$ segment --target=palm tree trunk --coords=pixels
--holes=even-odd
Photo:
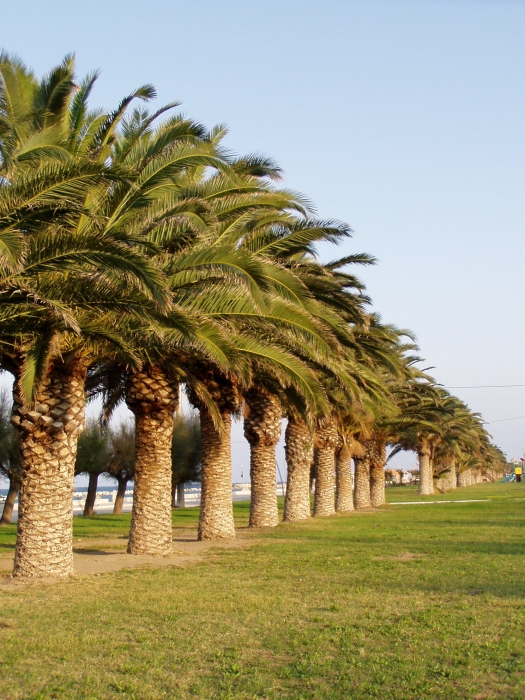
[[[352,479],[352,452],[347,444],[343,444],[336,454],[336,512],[341,513],[350,512],[354,510]]]
[[[335,420],[330,416],[322,426],[315,431],[314,438],[314,461],[316,477],[315,482],[314,507],[314,517],[326,517],[335,514],[335,451],[338,441],[337,425]]]
[[[455,463],[452,461],[445,465],[448,470],[445,474],[438,479],[435,485],[443,492],[447,492],[456,488],[456,482]]]
[[[313,456],[313,442],[311,432],[305,423],[299,419],[289,418],[285,433],[285,451],[287,466],[287,484],[284,509],[284,521],[291,522],[310,518],[310,472]]]
[[[253,387],[245,395],[246,410],[244,420],[244,434],[250,445],[250,460],[251,498],[249,527],[275,527],[278,523],[278,518],[276,470],[276,461],[275,450],[280,437],[281,431],[282,410],[277,399],[267,392],[261,389]]]
[[[434,493],[433,482],[433,476],[431,462],[430,458],[431,454],[430,443],[423,438],[418,446],[419,470],[420,474],[419,493],[421,495],[430,495]]]
[[[198,534],[198,540],[210,540],[231,539],[235,538],[232,502],[231,424],[231,414],[228,410],[221,413],[222,425],[222,430],[217,429],[209,412],[205,407],[201,405],[200,412],[202,453],[201,494],[201,503]]]
[[[372,507],[379,507],[385,505],[386,501],[385,492],[385,473],[384,468],[386,461],[386,445],[380,440],[375,440],[373,450],[370,457],[370,495]]]
[[[114,515],[118,515],[122,514],[124,502],[125,494],[127,487],[128,481],[127,477],[116,477],[118,483],[117,494],[115,500],[113,512]]]
[[[354,503],[356,509],[371,508],[370,489],[370,459],[369,454],[372,448],[371,441],[367,440],[362,440],[361,442],[366,452],[364,457],[354,458],[355,470],[355,476]]]
[[[458,487],[463,487],[468,485],[468,476],[467,471],[463,471],[459,473],[458,478]]]
[[[76,356],[67,363],[57,360],[52,362],[32,410],[22,404],[17,380],[15,384],[13,421],[20,431],[21,447],[21,484],[19,497],[18,528],[13,576],[20,578],[41,577],[69,577],[73,572],[72,533],[72,502],[74,471],[78,437],[84,426],[85,397],[84,393],[86,366],[83,358]]]
[[[2,516],[0,520],[0,525],[7,525],[11,523],[14,506],[20,487],[19,477],[11,476],[9,480],[9,487],[2,513]]]
[[[98,473],[90,473],[89,476],[88,492],[87,492],[83,515],[85,517],[93,515],[97,492],[98,479],[99,475]]]
[[[131,374],[128,380],[126,401],[135,415],[135,448],[136,452],[133,503],[130,536],[127,550],[129,554],[169,554],[172,549],[171,495],[171,473],[172,469],[171,448],[173,429],[173,416],[177,406],[178,396],[178,385],[171,381],[159,367],[149,366],[139,372]]]

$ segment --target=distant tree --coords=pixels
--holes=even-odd
[[[0,473],[9,481],[9,487],[2,514],[0,521],[0,525],[10,524],[12,517],[13,510],[20,486],[21,473],[20,472],[20,443],[18,435],[13,426],[11,420],[12,400],[9,395],[9,393],[5,388],[0,391]]]
[[[85,503],[83,516],[89,516],[93,515],[99,476],[106,471],[112,452],[108,430],[95,419],[88,419],[84,432],[79,436],[75,468],[75,474],[85,474],[89,476],[88,490]]]
[[[199,481],[201,472],[201,442],[200,421],[198,415],[194,412],[187,414],[178,411],[174,419],[174,426],[172,442],[172,507],[185,507],[184,494],[184,484],[189,481]]]
[[[385,470],[385,481],[388,486],[396,485],[396,478],[393,470],[387,470],[389,469]]]
[[[115,500],[113,514],[122,514],[125,494],[127,488],[128,482],[134,478],[135,468],[135,430],[133,420],[128,420],[122,422],[116,426],[112,426],[109,431],[110,435],[111,457],[106,467],[105,471],[109,476],[117,481],[117,495]]]

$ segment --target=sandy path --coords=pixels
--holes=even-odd
[[[173,553],[167,556],[139,555],[130,555],[126,554],[127,538],[86,538],[75,540],[73,545],[74,559],[74,569],[76,574],[94,575],[147,566],[155,568],[169,566],[185,566],[197,563],[205,559],[208,552],[215,549],[228,549],[247,546],[250,539],[243,537],[242,533],[234,540],[207,542],[198,542],[196,531],[174,532],[173,543]],[[11,581],[10,575],[12,570],[14,553],[0,554],[0,576],[4,585]]]

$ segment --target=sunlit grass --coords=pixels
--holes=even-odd
[[[184,568],[129,570],[58,583],[1,590],[0,621],[1,666],[0,697],[18,699],[81,698],[102,700],[108,698],[244,698],[394,699],[445,698],[525,698],[525,608],[525,484],[497,484],[462,488],[454,497],[486,499],[479,503],[393,506],[380,511],[316,520],[260,533],[248,548],[217,551],[202,563]],[[75,537],[125,536],[128,515],[75,520]],[[198,509],[174,513],[175,528],[195,528]],[[389,490],[389,500],[420,500],[410,487]],[[248,505],[236,503],[237,524],[246,526]],[[8,537],[7,529],[0,533],[6,545]]]

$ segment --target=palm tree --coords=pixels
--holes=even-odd
[[[230,241],[254,253],[265,267],[275,301],[272,308],[264,315],[265,321],[273,320],[281,325],[278,332],[282,334],[282,325],[290,324],[288,331],[295,333],[293,352],[297,354],[298,342],[304,346],[306,333],[310,350],[300,354],[302,360],[314,361],[319,359],[311,349],[328,351],[338,334],[345,333],[341,319],[329,306],[346,308],[348,316],[355,320],[359,315],[359,306],[364,302],[340,292],[350,287],[363,288],[356,279],[338,272],[340,266],[349,262],[371,262],[367,256],[352,256],[333,263],[326,269],[313,261],[314,243],[323,240],[336,241],[351,234],[349,228],[336,222],[323,222],[310,218],[311,209],[302,197],[280,190],[274,190],[251,169],[242,180],[216,176],[206,200],[213,201],[218,218],[215,237],[218,242]],[[275,491],[275,447],[280,431],[280,412],[276,395],[262,388],[255,379],[247,396],[246,435],[251,443],[252,498],[251,525],[275,525],[277,521],[277,507]],[[309,495],[306,489],[308,464],[301,464],[304,460],[294,444],[294,427],[298,432],[298,440],[304,442],[304,425],[291,419],[287,433],[287,456],[289,461],[294,454],[301,462],[297,469],[288,463],[289,484],[285,508],[285,519],[309,516]],[[251,318],[248,331],[251,335],[259,329]],[[299,504],[293,505],[297,485],[301,494]],[[334,304],[334,290],[342,297]],[[295,306],[294,317],[290,316],[292,302]],[[239,308],[238,318],[242,319],[244,312]],[[279,173],[274,169],[270,174],[275,178]],[[255,430],[250,416],[255,416]],[[310,335],[314,328],[317,338]],[[281,300],[283,293],[286,305]]]
[[[229,243],[209,247],[216,216],[205,196],[209,189],[205,167],[228,168],[225,159],[217,157],[213,137],[194,129],[194,133],[171,120],[154,130],[151,125],[158,114],[136,113],[115,147],[116,161],[138,172],[137,181],[148,183],[155,174],[157,191],[154,208],[143,217],[135,216],[134,229],[158,250],[157,258],[167,277],[172,297],[172,308],[157,330],[139,328],[129,329],[127,336],[143,361],[138,369],[130,372],[123,366],[116,372],[110,360],[102,368],[111,376],[126,376],[126,382],[118,381],[136,418],[136,444],[137,452],[134,511],[128,552],[135,553],[167,551],[171,545],[170,502],[161,483],[169,478],[168,455],[171,444],[172,417],[181,377],[189,385],[193,379],[198,388],[192,394],[201,412],[201,430],[203,435],[203,473],[213,459],[215,450],[206,455],[208,442],[203,434],[215,427],[220,437],[232,411],[238,410],[237,398],[231,406],[224,402],[221,410],[214,406],[206,386],[209,373],[203,361],[211,362],[212,374],[219,367],[232,372],[228,355],[231,344],[221,330],[221,318],[231,315],[229,289],[233,286],[250,297],[262,283],[267,284],[261,265],[253,265],[252,256]],[[203,517],[205,521],[207,478],[203,474]],[[152,426],[157,426],[155,449],[150,446]],[[200,532],[204,538],[217,528],[203,526]],[[133,204],[135,193],[130,189],[126,206]],[[152,168],[152,155],[160,159],[159,168]],[[195,375],[197,365],[205,372],[202,377]],[[107,390],[100,386],[109,395],[117,396],[110,385]],[[253,167],[246,159],[241,168]],[[159,173],[165,172],[165,177],[159,180]],[[227,491],[231,497],[231,483]]]
[[[355,472],[354,475],[354,507],[357,509],[367,508],[371,507],[370,486],[370,456],[373,452],[374,446],[372,440],[359,439],[365,452],[362,457],[354,457]]]
[[[312,431],[304,420],[298,415],[289,413],[285,434],[285,453],[287,465],[287,484],[284,508],[284,522],[292,522],[310,518],[310,470],[313,459],[313,438]]]
[[[342,513],[354,511],[354,479],[352,471],[352,459],[365,457],[365,450],[356,437],[362,422],[359,413],[355,411],[351,413],[343,412],[338,413],[338,442],[336,450],[336,512]]]
[[[190,391],[190,401],[200,412],[202,460],[201,483],[201,502],[198,535],[199,540],[210,540],[233,539],[235,535],[232,504],[231,417],[240,409],[240,400],[237,381],[234,375],[229,376],[208,366],[198,366],[194,370],[217,410],[219,418],[211,412],[209,403],[204,401],[195,391]]]
[[[276,493],[276,459],[275,450],[281,434],[282,408],[277,398],[271,393],[260,386],[252,386],[244,395],[245,406],[244,419],[244,434],[250,445],[250,470],[251,488],[250,527],[275,527],[278,523],[278,513]]]
[[[335,509],[337,513],[346,513],[354,510],[353,495],[352,459],[354,455],[352,448],[353,441],[344,440],[339,434],[339,440],[336,449],[335,461],[336,471],[336,502]]]
[[[141,371],[130,374],[126,394],[127,405],[135,416],[135,479],[132,522],[128,547],[128,554],[168,554],[172,547],[171,512],[170,494],[171,490],[171,466],[172,462],[171,447],[173,431],[173,415],[178,406],[178,390],[159,366],[145,366]]]
[[[443,404],[443,394],[438,391],[433,380],[414,369],[413,376],[408,379],[403,388],[404,392],[398,401],[402,411],[402,418],[396,426],[391,443],[396,446],[389,455],[389,459],[402,449],[414,450],[417,454],[419,462],[419,495],[428,495],[434,493],[432,456],[435,444],[442,434],[444,426],[443,418],[449,409]]]
[[[5,110],[1,143],[3,178],[0,193],[0,231],[17,255],[16,259],[6,258],[0,281],[3,300],[3,366],[15,374],[14,417],[21,435],[22,479],[14,575],[27,577],[43,575],[68,576],[72,571],[71,496],[77,440],[83,426],[85,372],[89,361],[84,340],[91,339],[91,352],[103,343],[117,341],[116,320],[111,318],[111,309],[128,310],[137,304],[131,289],[158,299],[160,277],[140,252],[123,240],[122,229],[106,227],[105,218],[87,213],[100,203],[102,194],[110,191],[105,157],[93,158],[95,150],[99,153],[109,132],[105,123],[95,130],[92,148],[83,154],[70,150],[72,117],[77,107],[71,60],[67,60],[39,83],[18,64],[10,72],[5,66],[9,61],[3,56],[1,90]],[[18,111],[15,121],[10,107],[17,80],[20,93],[29,92],[32,99],[18,102],[27,112]]]
[[[337,422],[335,416],[329,416],[318,421],[314,434],[314,459],[315,481],[314,508],[314,517],[326,517],[335,513],[335,452],[338,442]]]
[[[378,507],[384,505],[386,501],[385,496],[385,468],[387,456],[386,453],[386,446],[384,442],[376,440],[373,451],[370,457],[370,499],[372,507]]]

